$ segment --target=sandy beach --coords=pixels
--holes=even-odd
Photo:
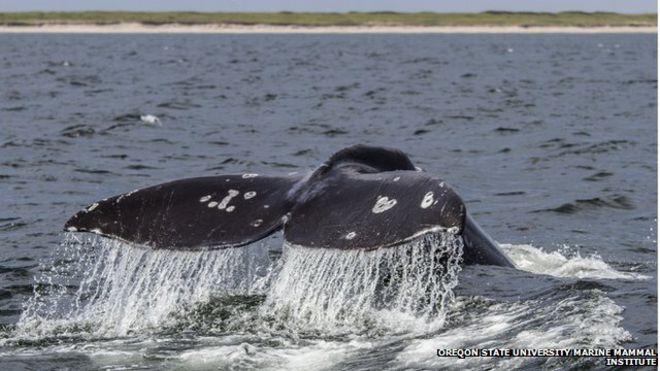
[[[242,34],[258,33],[279,34],[297,33],[302,34],[334,33],[339,34],[362,33],[472,33],[583,33],[587,34],[602,33],[657,33],[657,27],[531,27],[509,26],[456,26],[452,27],[394,26],[352,26],[310,27],[259,25],[221,25],[211,24],[189,25],[172,24],[160,25],[147,25],[139,23],[121,23],[109,25],[60,24],[33,26],[0,26],[0,33],[133,33],[209,33]]]

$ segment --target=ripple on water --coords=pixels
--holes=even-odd
[[[603,208],[607,208],[627,210],[632,210],[636,208],[631,199],[624,195],[615,194],[605,197],[597,197],[589,199],[578,199],[571,203],[566,203],[554,208],[543,209],[534,211],[535,212],[554,212],[562,214],[574,214],[582,211]]]

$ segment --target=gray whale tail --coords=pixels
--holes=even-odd
[[[418,170],[404,153],[394,149],[356,145],[339,151],[307,177],[279,176],[265,176],[257,174],[244,174],[183,179],[133,191],[96,202],[74,215],[64,226],[67,231],[89,232],[158,249],[196,250],[238,247],[257,241],[283,228],[284,237],[289,243],[315,248],[356,249],[372,249],[396,246],[429,232],[440,231],[461,235],[464,241],[464,264],[486,264],[513,267],[512,263],[496,244],[479,226],[467,212],[463,201],[445,181]]]

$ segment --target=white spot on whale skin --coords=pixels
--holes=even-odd
[[[99,205],[98,203],[94,203],[85,210],[88,212],[90,212],[97,208]]]
[[[371,211],[376,214],[381,213],[390,209],[396,205],[397,201],[396,199],[390,199],[387,197],[382,196],[384,197],[379,197]]]
[[[267,205],[262,206],[266,209],[267,209],[271,206]]]
[[[218,205],[218,202],[214,201],[210,202],[209,202],[207,206],[210,208],[212,208]]]
[[[258,176],[258,174],[254,173],[245,173],[247,174],[243,174],[242,177],[243,179],[254,178]]]
[[[420,205],[421,208],[425,209],[434,204],[434,196],[433,192],[427,192],[424,197]]]
[[[226,208],[226,212],[233,212],[235,210],[235,206],[229,206]]]
[[[209,201],[211,198],[211,196],[210,195],[206,195],[202,197],[201,197],[199,201],[200,203],[204,203]]]
[[[92,229],[91,232],[98,234],[102,234],[102,231],[98,228],[94,228],[96,229]]]
[[[346,240],[351,240],[355,238],[356,236],[356,232],[349,232],[345,237]]]
[[[244,194],[244,199],[247,200],[252,198],[256,196],[257,193],[254,191],[249,191]]]
[[[254,221],[251,224],[251,226],[255,227],[259,227],[263,222],[263,220],[262,219],[258,219]]]
[[[71,226],[72,227],[68,227],[67,230],[67,231],[71,232],[75,232],[79,230],[75,227]]]
[[[394,178],[393,181],[396,182],[400,180],[400,176],[398,176]]]
[[[231,189],[229,190],[228,191],[228,195],[223,198],[218,206],[218,209],[222,210],[226,208],[231,200],[235,197],[241,193],[237,190]],[[233,207],[232,210],[233,212]]]

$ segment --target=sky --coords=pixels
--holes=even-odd
[[[153,11],[198,11],[202,12],[219,11],[255,12],[300,11],[323,12],[372,11],[387,11],[410,12],[424,11],[447,12],[479,12],[489,10],[553,12],[562,11],[605,11],[627,13],[657,13],[657,0],[487,0],[0,0],[0,12],[31,11],[67,11],[100,10]]]

